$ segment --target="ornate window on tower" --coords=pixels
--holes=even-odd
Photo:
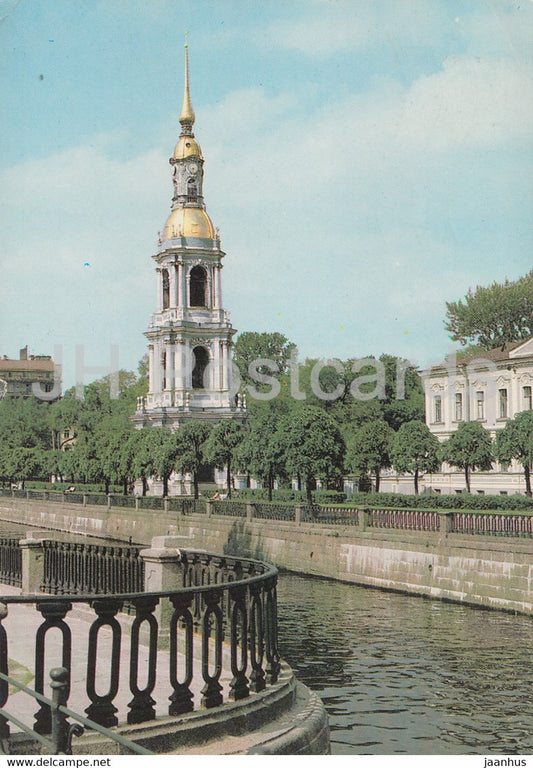
[[[191,307],[207,307],[207,274],[205,269],[200,266],[195,266],[190,273],[190,301],[189,303]]]
[[[163,352],[161,359],[162,375],[161,379],[162,383],[162,390],[165,390],[167,385],[166,378],[166,369],[167,357],[166,352]]]
[[[162,289],[163,305],[163,309],[168,309],[170,304],[170,296],[169,275],[167,269],[162,269]]]
[[[198,187],[195,179],[189,179],[187,185],[187,196],[188,202],[197,202],[198,198]]]
[[[193,389],[201,389],[208,388],[209,384],[205,381],[206,371],[209,361],[209,355],[206,349],[201,346],[193,348],[194,361],[194,365],[192,373],[192,385]]]

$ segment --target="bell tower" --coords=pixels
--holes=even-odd
[[[195,115],[190,98],[188,48],[185,44],[185,79],[183,103],[179,119],[181,131],[170,162],[172,169],[173,193],[170,213],[158,237],[158,248],[153,258],[156,263],[157,283],[157,308],[150,321],[146,334],[149,344],[149,389],[147,397],[139,399],[133,419],[138,429],[148,424],[176,429],[188,420],[217,421],[224,418],[246,418],[245,402],[232,389],[231,341],[236,331],[231,325],[229,314],[223,307],[221,271],[224,254],[221,248],[219,235],[206,211],[203,193],[204,158],[193,131]]]

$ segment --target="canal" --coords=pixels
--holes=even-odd
[[[279,643],[282,656],[292,667],[298,678],[321,696],[329,715],[333,754],[533,754],[533,618],[391,593],[313,577],[305,577],[283,572],[279,580]],[[30,528],[0,521],[0,536],[20,535]],[[95,543],[112,543],[101,539],[74,538]]]
[[[531,754],[533,750],[533,619],[376,590],[328,580],[282,573],[279,586],[280,651],[299,679],[320,694],[329,714],[333,754]]]

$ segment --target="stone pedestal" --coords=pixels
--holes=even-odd
[[[40,587],[43,577],[44,556],[42,544],[42,540],[30,538],[23,539],[19,542],[22,552],[22,592],[25,594],[35,594],[40,592]]]

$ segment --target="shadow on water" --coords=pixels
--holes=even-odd
[[[533,707],[531,697],[533,682],[533,619],[375,590],[332,581],[283,573],[279,585],[280,647],[282,655],[294,669],[299,679],[318,692],[329,711],[333,754],[530,754],[533,750]]]

